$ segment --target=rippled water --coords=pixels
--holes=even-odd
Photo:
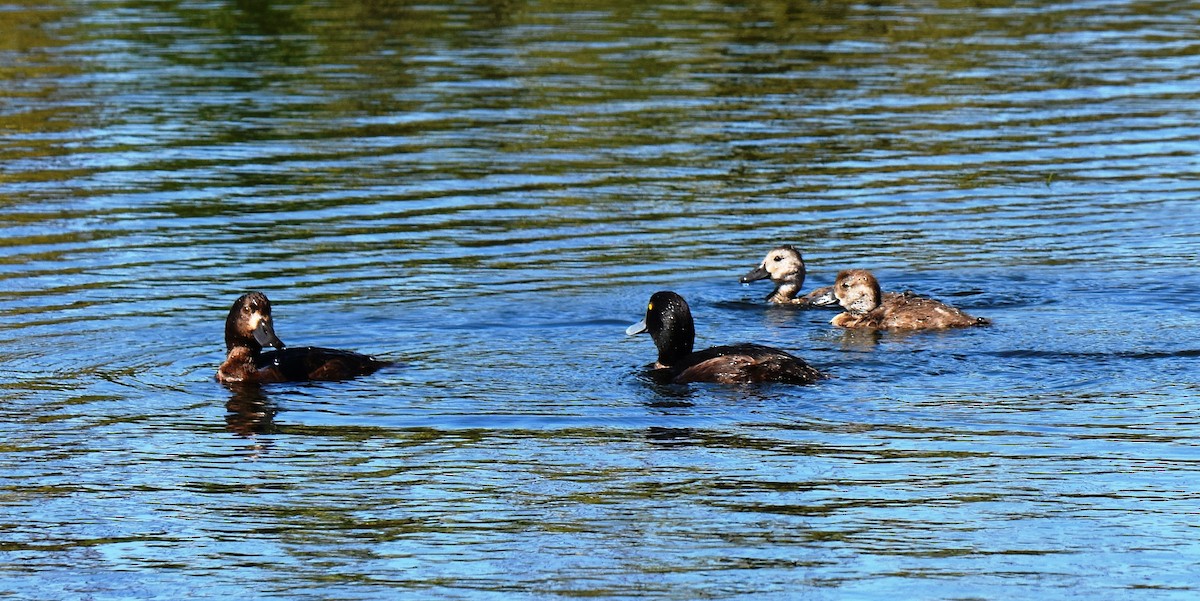
[[[16,598],[833,598],[1194,598],[1199,591],[1196,505],[1200,497],[1199,342],[1200,5],[1193,2],[686,3],[632,8],[618,3],[146,3],[46,1],[0,8],[0,593]],[[737,279],[779,241],[803,248],[814,287],[850,265],[874,269],[886,288],[931,294],[995,321],[991,328],[903,336],[848,334],[827,324],[833,313],[766,307],[767,284],[739,287]],[[675,289],[691,301],[702,345],[748,340],[788,348],[834,377],[814,386],[656,388],[637,375],[655,354],[650,340],[622,335],[656,289]],[[251,288],[268,292],[283,340],[377,353],[401,364],[359,380],[230,391],[211,379],[223,355],[223,319],[234,297]]]

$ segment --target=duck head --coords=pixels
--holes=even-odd
[[[695,338],[694,322],[687,302],[679,295],[670,291],[661,291],[653,294],[647,306],[645,317],[641,321],[628,327],[625,334],[632,335],[648,332],[654,341],[658,351],[658,364],[663,367],[669,367],[692,352]]]
[[[285,345],[274,332],[270,303],[265,294],[258,292],[250,292],[239,297],[234,303],[227,317],[225,328],[225,338],[228,350],[238,347],[248,347],[258,352],[264,346],[271,346],[281,350]]]
[[[877,280],[869,271],[860,269],[853,269],[840,271],[831,291],[838,303],[848,312],[857,315],[868,313],[880,305],[882,297],[881,289]]]
[[[759,266],[742,276],[739,281],[744,284],[768,278],[776,285],[776,290],[772,293],[772,297],[779,296],[778,303],[792,298],[800,291],[806,276],[806,267],[800,252],[793,245],[781,245],[769,251]]]

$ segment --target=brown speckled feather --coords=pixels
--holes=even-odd
[[[834,286],[834,291],[839,301],[846,311],[834,317],[831,323],[837,326],[849,328],[870,328],[894,330],[916,330],[966,327],[989,324],[988,320],[971,316],[961,310],[932,299],[921,297],[911,293],[881,295],[878,284],[873,275],[864,270],[847,270],[840,273]]]

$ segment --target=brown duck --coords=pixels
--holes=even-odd
[[[837,301],[832,295],[832,287],[828,286],[815,289],[806,294],[801,294],[806,275],[806,265],[799,250],[790,244],[783,244],[770,250],[759,266],[742,276],[739,281],[744,284],[764,279],[770,278],[775,287],[766,298],[769,303],[815,307],[836,307]],[[893,292],[884,292],[882,298],[887,299],[901,294]]]
[[[258,384],[289,381],[338,380],[369,374],[390,363],[351,351],[314,347],[287,348],[274,332],[270,301],[262,292],[250,292],[239,297],[234,303],[227,317],[225,329],[227,357],[218,370],[216,377],[222,383]],[[279,350],[262,353],[263,345],[272,346]]]
[[[820,296],[829,291],[828,287],[818,289],[806,295],[800,295],[806,276],[806,266],[800,251],[790,244],[784,244],[769,251],[759,266],[742,276],[739,281],[744,284],[768,278],[775,284],[775,289],[765,298],[768,302],[780,304],[812,305],[811,300]]]
[[[832,304],[836,301],[845,310],[830,321],[834,325],[847,328],[869,328],[889,330],[917,330],[953,328],[986,325],[990,323],[987,319],[972,317],[961,310],[932,299],[921,297],[911,293],[883,295],[876,278],[867,270],[853,269],[840,272],[831,291],[813,301],[818,304]]]

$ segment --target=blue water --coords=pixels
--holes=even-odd
[[[861,4],[774,2],[633,7],[606,3],[294,4],[53,2],[0,10],[0,595],[20,599],[278,598],[295,599],[881,599],[1192,599],[1198,594],[1195,504],[1200,495],[1199,293],[1200,4],[1147,2]],[[805,251],[811,287],[830,284],[840,268],[869,267],[888,290],[916,290],[993,320],[988,328],[905,335],[842,331],[828,324],[835,312],[767,306],[768,284],[737,284],[773,245],[786,241]],[[685,295],[697,320],[698,346],[750,341],[786,348],[832,376],[814,386],[657,386],[639,375],[656,354],[650,339],[622,334],[662,288]],[[399,364],[358,380],[230,390],[212,380],[224,353],[223,317],[245,290],[266,291],[283,341],[376,353]]]

